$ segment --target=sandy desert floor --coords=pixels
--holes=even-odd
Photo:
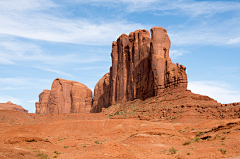
[[[72,159],[77,158],[88,159],[116,159],[120,158],[139,159],[164,158],[162,159],[181,158],[233,158],[235,159],[240,158],[240,119],[216,119],[196,120],[192,122],[185,122],[170,121],[166,119],[152,120],[141,120],[138,118],[114,119],[102,113],[92,114],[57,114],[39,115],[7,110],[0,110],[0,158],[26,158],[67,158]]]

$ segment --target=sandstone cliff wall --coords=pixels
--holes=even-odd
[[[42,114],[61,113],[86,113],[90,112],[92,105],[92,91],[86,86],[85,85],[75,81],[70,81],[58,78],[54,80],[52,85],[51,90],[44,90],[39,96],[39,102],[36,102],[36,114]]]
[[[35,103],[36,109],[36,114],[48,114],[48,105],[50,93],[50,90],[45,89],[44,91],[43,89],[43,92],[39,94],[39,102],[37,102]]]
[[[92,113],[97,112],[101,112],[102,108],[107,108],[110,104],[110,84],[109,86],[110,73],[105,74],[100,80],[99,80],[94,89],[94,95],[92,109],[91,111]]]

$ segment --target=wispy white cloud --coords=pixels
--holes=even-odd
[[[0,1],[0,6],[1,10],[5,12],[12,11],[20,11],[25,12],[27,10],[37,11],[40,10],[45,10],[54,7],[56,7],[56,4],[49,0],[44,0],[38,1],[40,0],[8,0],[6,1]]]
[[[240,9],[240,3],[235,1],[207,1],[185,0],[120,0],[116,1],[106,0],[90,0],[86,1],[82,0],[72,0],[72,2],[85,3],[96,5],[97,4],[99,5],[110,6],[109,3],[113,4],[118,5],[126,4],[127,6],[126,11],[129,12],[158,11],[162,11],[161,12],[160,14],[164,15],[168,14],[183,15],[195,16],[194,17],[201,15],[212,15],[229,11],[239,11]]]
[[[233,38],[228,41],[227,43],[230,44],[240,44],[240,37],[236,37],[238,38]]]
[[[89,67],[75,68],[72,69],[77,70],[88,70],[101,69],[106,69],[106,67],[99,67],[95,66],[91,66]],[[108,66],[107,68],[109,68]]]
[[[0,81],[1,85],[16,85],[14,86],[24,85],[28,83],[34,79],[30,78],[24,78],[18,77],[16,78],[0,78]]]
[[[177,26],[170,26],[168,30],[169,35],[171,40],[174,45],[223,45],[227,45],[238,44],[239,40],[238,37],[240,37],[240,28],[238,27],[240,24],[240,19],[236,17],[230,17],[227,19],[225,19],[221,21],[218,20],[218,21],[211,19],[205,21],[201,21],[201,23],[188,23]]]
[[[81,17],[72,19],[64,18],[64,16],[56,14],[57,12],[62,7],[49,0],[39,1],[22,0],[22,1],[11,0],[6,2],[0,2],[0,17],[1,21],[0,26],[0,34],[16,36],[32,39],[59,42],[92,45],[108,45],[122,33],[128,33],[134,30],[145,28],[149,28],[149,26],[138,23],[132,23],[125,20],[107,20],[99,22]],[[171,1],[163,0],[149,0],[145,1],[141,0],[122,0],[118,1],[102,0],[92,0],[88,1],[78,0],[73,0],[68,3],[86,3],[95,5],[104,3],[127,4],[126,11],[161,11],[162,14],[172,13],[177,13],[177,15],[187,14],[192,16],[205,15],[213,15],[219,13],[231,11],[240,12],[240,2],[216,1],[200,1],[202,2],[191,0]],[[205,44],[226,45],[239,44],[240,30],[238,26],[240,26],[239,19],[230,18],[230,20],[218,22],[213,25],[204,23],[199,25],[191,26],[187,24],[180,27],[170,27],[169,30],[170,37],[174,44],[180,45],[185,44]],[[1,60],[1,63],[10,64],[14,62],[6,58],[5,60]],[[52,12],[45,12],[45,10],[53,7],[56,13]]]
[[[222,103],[227,103],[240,102],[240,91],[235,89],[232,85],[229,84],[224,82],[214,81],[189,81],[188,85],[188,89],[189,89],[193,92],[199,94],[206,95]]]
[[[7,95],[0,94],[0,103],[5,103],[9,101],[10,101],[15,104],[20,105],[23,103],[22,100],[22,99],[14,97]]]
[[[1,21],[0,26],[0,34],[9,35],[27,38],[32,39],[67,43],[71,43],[93,45],[109,45],[119,34],[124,33],[128,33],[132,31],[143,27],[143,25],[136,23],[131,23],[124,20],[108,21],[95,22],[94,20],[90,20],[82,17],[78,18],[71,19],[65,18],[61,15],[59,15],[58,9],[61,8],[55,7],[56,13],[52,12],[50,13],[44,11],[48,8],[49,10],[49,6],[54,6],[53,2],[46,0],[46,6],[42,2],[34,0],[34,5],[30,5],[33,3],[28,0],[23,1],[26,6],[20,9],[15,9],[18,4],[21,6],[22,1],[14,1],[3,3],[2,7],[0,4],[0,17]],[[13,3],[13,6],[10,5]]]
[[[28,43],[22,41],[11,39],[0,39],[0,64],[9,64],[7,65],[15,64],[19,64],[19,62],[28,61],[34,61],[49,65],[61,65],[77,63],[90,63],[100,61],[104,61],[107,59],[103,59],[100,55],[99,52],[93,53],[92,54],[93,50],[86,50],[86,52],[82,52],[81,54],[77,53],[60,54],[56,54],[45,52],[42,49],[40,45]],[[91,55],[89,54],[92,53]]]
[[[34,103],[39,101],[36,99],[28,101],[30,103]]]
[[[201,15],[205,15],[210,16],[219,13],[221,13],[229,11],[239,11],[240,7],[240,3],[239,2],[223,1],[205,1],[185,0],[177,0],[179,1],[172,0],[168,1],[162,0],[164,1],[158,1],[151,7],[150,8],[154,10],[164,11],[163,12],[163,14],[184,14],[195,17]]]
[[[62,76],[71,77],[71,78],[74,77],[72,74],[64,72],[60,70],[48,68],[46,67],[34,66],[34,67],[44,71],[52,72],[58,74]]]
[[[1,76],[0,81],[0,86],[1,90],[6,90],[17,89],[38,88],[43,88],[47,87],[47,88],[51,85],[52,81],[52,80],[47,79],[43,79],[27,78],[22,77],[8,78],[2,78]]]
[[[170,58],[174,58],[173,59],[183,55],[184,54],[189,53],[189,51],[181,49],[177,50],[171,50],[170,48],[169,53]]]

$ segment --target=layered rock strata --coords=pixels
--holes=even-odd
[[[86,86],[85,85],[75,81],[70,81],[58,78],[53,81],[52,85],[51,90],[44,90],[39,96],[39,102],[36,102],[36,114],[42,114],[61,113],[89,113],[91,109],[92,103],[92,91]]]
[[[115,41],[112,44],[112,51],[111,55],[112,59],[112,67],[110,68],[109,83],[109,92],[100,92],[96,90],[96,92],[101,93],[95,96],[105,96],[105,94],[110,95],[109,102],[104,101],[110,105],[117,103],[131,100],[136,99],[145,99],[156,95],[160,95],[164,92],[169,90],[182,91],[187,90],[187,80],[186,67],[182,65],[172,63],[169,55],[169,51],[171,43],[169,38],[165,29],[160,27],[153,27],[151,30],[151,34],[146,30],[138,30],[129,34],[130,35],[123,34]],[[94,89],[102,88],[104,86],[99,86]]]

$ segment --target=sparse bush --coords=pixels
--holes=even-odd
[[[58,153],[55,149],[54,153],[58,155],[59,153],[59,151]]]
[[[196,135],[199,136],[200,136],[204,134],[204,132],[200,132]]]
[[[185,146],[190,144],[192,142],[190,141],[186,141],[182,144]]]
[[[64,146],[64,148],[68,148],[68,146]]]
[[[86,146],[86,145],[82,145],[84,149]]]
[[[178,150],[177,150],[173,147],[169,149],[169,152],[172,154],[176,154]]]
[[[187,153],[187,155],[190,155],[190,153]]]
[[[48,159],[49,158],[48,155],[41,152],[40,151],[37,155],[38,158],[43,159]]]
[[[226,150],[224,149],[217,149],[223,154],[227,153],[226,152]]]
[[[200,138],[196,137],[195,139],[194,137],[194,142],[199,142],[200,140]]]
[[[96,144],[100,144],[100,142],[99,141],[95,141]]]

